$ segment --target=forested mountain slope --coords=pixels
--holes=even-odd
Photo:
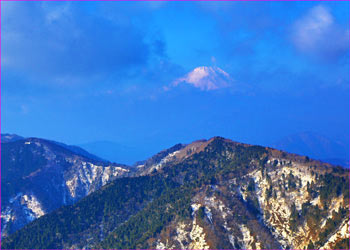
[[[1,228],[1,236],[4,237],[37,218],[62,206],[72,204],[115,178],[129,174],[130,168],[123,165],[110,163],[89,158],[83,155],[69,149],[69,146],[63,144],[36,138],[25,138],[16,137],[16,140],[9,140],[1,143]]]
[[[139,171],[134,177],[120,178],[82,199],[74,205],[61,208],[32,222],[3,241],[2,248],[136,248],[213,249],[234,248],[251,249],[306,248],[347,249],[349,242],[349,174],[347,170],[299,156],[269,148],[238,143],[219,137],[215,137],[207,141],[203,140],[187,145],[178,146],[151,163],[139,166]]]

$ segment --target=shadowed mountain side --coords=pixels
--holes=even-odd
[[[125,165],[115,164],[101,160],[82,149],[51,141],[37,138],[25,138],[27,139],[12,140],[11,142],[1,143],[1,224],[1,232],[2,237],[12,233],[37,218],[58,208],[63,205],[67,205],[72,204],[114,179],[123,176],[128,175],[133,170]]]

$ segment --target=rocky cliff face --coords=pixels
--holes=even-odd
[[[310,243],[320,241],[320,234],[324,231],[328,219],[334,219],[333,213],[340,213],[340,209],[348,209],[348,198],[343,195],[332,197],[330,198],[328,207],[325,202],[321,202],[320,196],[310,191],[310,185],[313,185],[316,190],[321,188],[321,183],[317,175],[322,174],[326,174],[326,170],[310,166],[309,162],[288,162],[288,159],[280,158],[271,158],[267,163],[278,162],[274,168],[268,170],[264,173],[257,171],[250,173],[256,185],[256,192],[261,210],[263,215],[262,219],[267,226],[273,230],[273,235],[280,242],[283,247],[289,247],[297,249],[302,249],[307,248]],[[316,207],[323,210],[323,215],[317,222],[307,218],[307,215],[302,215],[306,217],[304,221],[299,222],[301,216],[304,210],[317,208]],[[349,219],[347,215],[338,222],[338,228],[333,232],[340,231],[343,225],[348,225]],[[320,243],[316,246],[321,248],[337,241],[328,236],[327,240]],[[344,180],[339,178],[340,181]]]
[[[230,180],[227,184],[233,187],[230,191],[221,185],[210,185],[193,197],[191,206],[192,210],[192,220],[176,221],[169,225],[158,238],[155,247],[159,249],[210,249],[218,247],[240,249],[277,249],[281,248],[308,249],[311,242],[320,242],[320,236],[326,229],[327,220],[334,220],[336,216],[332,213],[340,213],[340,210],[348,208],[344,197],[336,197],[332,199],[331,206],[320,220],[315,223],[306,221],[294,227],[292,220],[292,208],[295,203],[297,213],[301,215],[304,204],[310,204],[321,207],[319,198],[312,199],[307,192],[307,182],[311,183],[313,179],[311,175],[301,176],[296,174],[302,181],[301,188],[290,192],[276,188],[271,189],[268,183],[270,181],[274,184],[278,183],[281,174],[277,171],[271,172],[272,178],[267,181],[257,170],[247,176],[246,181],[251,177],[254,181],[255,189],[259,210],[252,212],[247,197],[251,195],[246,182],[240,183],[235,179]],[[337,244],[349,238],[349,219],[345,212],[334,230],[326,236],[326,240],[315,246],[321,249],[335,249]],[[274,196],[275,197],[267,197],[270,189]],[[228,194],[232,197],[223,197]]]
[[[2,237],[12,233],[30,222],[54,210],[63,205],[69,205],[74,203],[109,182],[119,177],[127,175],[130,171],[128,167],[121,165],[113,164],[88,158],[71,151],[62,146],[50,141],[34,138],[30,138],[6,143],[2,143],[1,167],[2,175],[2,192],[1,233]]]

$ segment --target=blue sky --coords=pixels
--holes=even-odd
[[[348,144],[349,132],[349,2],[307,2],[2,2],[1,17],[1,81],[1,131],[20,135],[48,138],[72,144],[79,144],[92,141],[106,140],[146,149],[149,155],[174,144],[218,135],[244,142],[268,145],[288,135],[305,131],[311,131]],[[191,71],[200,66],[205,66],[217,73],[211,80],[201,79]],[[228,77],[218,73],[218,69],[222,70]]]

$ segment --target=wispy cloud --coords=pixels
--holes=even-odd
[[[336,23],[332,14],[327,8],[321,5],[319,5],[314,7],[305,15],[294,23],[292,35],[292,39],[294,44],[299,51],[312,55],[314,55],[320,58],[328,60],[333,60],[345,54],[348,48],[348,43],[349,31],[341,27]]]
[[[56,21],[60,21],[61,18],[71,18],[72,11],[70,2],[67,2],[62,5],[51,5],[44,2],[41,6],[45,14],[46,20],[48,24],[51,24]]]
[[[181,84],[188,84],[203,91],[208,91],[220,89],[225,88],[230,86],[233,80],[229,74],[223,70],[217,67],[212,67],[202,66],[196,68],[187,74],[183,77],[176,79],[171,85],[175,87]]]

